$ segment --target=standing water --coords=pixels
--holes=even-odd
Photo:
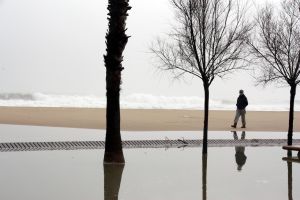
[[[104,149],[97,149],[38,151],[6,151],[0,152],[0,175],[1,179],[0,186],[1,190],[0,198],[12,200],[23,199],[38,200],[42,199],[69,200],[117,199],[134,200],[168,200],[197,199],[216,200],[220,199],[227,200],[247,200],[260,199],[283,200],[300,199],[300,190],[298,190],[300,183],[300,162],[286,162],[282,158],[286,156],[286,152],[281,149],[281,145],[257,146],[250,146],[236,143],[221,146],[211,145],[208,150],[208,157],[202,157],[202,147],[158,148],[125,148],[124,153],[126,160],[126,166],[103,166]],[[2,125],[1,142],[29,142],[34,139],[40,141],[61,141],[72,140],[89,141],[103,138],[103,130],[93,130],[20,126],[8,126]],[[211,138],[232,139],[232,141],[258,137],[259,133],[234,133],[226,132],[220,133],[214,132],[210,134]],[[263,139],[273,135],[275,139],[285,135],[281,133],[261,133]],[[130,140],[135,134],[139,134],[137,138],[142,139],[143,133],[125,133],[123,138]],[[178,137],[179,133],[161,132],[159,137]],[[189,137],[196,137],[196,133],[180,133]],[[159,134],[154,132],[152,137]]]

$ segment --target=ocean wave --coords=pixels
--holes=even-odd
[[[0,100],[21,100],[28,101],[37,100],[35,99],[33,94],[32,94],[16,93],[0,93]]]
[[[106,108],[106,98],[94,95],[88,95],[84,96],[80,95],[58,95],[38,93],[0,93],[0,106],[25,107],[76,107],[99,108]],[[125,96],[121,96],[120,104],[121,108],[134,109],[180,109],[203,110],[204,100],[202,97],[194,96],[184,96],[180,97],[176,96],[157,96],[149,94],[132,94]],[[289,111],[289,106],[288,102],[279,102],[272,104],[250,104],[247,108],[247,110],[260,111]],[[210,110],[235,110],[235,101],[210,99]],[[300,102],[295,102],[295,110],[300,112]]]

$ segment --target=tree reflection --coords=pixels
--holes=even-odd
[[[293,170],[292,168],[293,162],[299,163],[300,161],[297,157],[287,156],[289,157],[283,157],[282,160],[287,162],[288,174],[288,200],[293,200]]]
[[[293,191],[293,187],[292,180],[293,182],[292,178],[293,179],[292,175],[293,177],[292,168],[292,162],[288,161],[287,160],[288,174],[288,200],[293,200],[292,189]]]
[[[206,155],[202,155],[202,200],[206,200],[207,198],[207,153]]]
[[[124,165],[120,164],[105,164],[103,165],[104,171],[104,200],[118,200],[119,189],[120,187]]]
[[[237,170],[240,171],[241,171],[244,164],[246,163],[247,157],[245,154],[245,146],[235,146],[235,157],[237,166]],[[232,131],[233,133],[234,140],[239,140],[238,137],[237,133],[236,131]],[[244,140],[246,135],[245,131],[242,131],[241,137],[240,140]]]

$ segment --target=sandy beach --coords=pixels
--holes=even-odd
[[[52,108],[30,107],[0,107],[0,124],[7,124],[30,125],[61,127],[85,128],[98,129],[105,129],[105,109],[97,108]],[[121,110],[122,116],[122,120],[121,124],[122,130],[133,131],[193,131],[202,129],[203,119],[203,111],[189,110],[162,110],[128,109]],[[288,112],[279,112],[275,111],[269,112],[247,111],[247,126],[246,131],[287,131],[288,117]],[[224,131],[233,130],[230,128],[235,112],[233,111],[210,111],[209,130],[214,131]],[[294,130],[298,132],[300,131],[300,126],[299,122],[300,118],[300,112],[295,112],[295,119]]]

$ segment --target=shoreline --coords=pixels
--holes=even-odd
[[[106,112],[104,108],[89,108],[45,107],[0,107],[0,124],[30,125],[41,126],[63,127],[78,128],[103,129],[106,129],[105,112]],[[203,122],[203,111],[197,110],[182,110],[148,109],[121,109],[121,130],[126,131],[201,131]],[[222,111],[211,110],[209,114],[209,131],[228,131],[232,130],[261,131],[287,132],[288,126],[288,111],[247,111],[246,118],[247,124],[247,128],[245,129],[238,128],[234,129],[230,127],[232,123],[235,113],[235,111]],[[300,132],[300,123],[296,123],[300,121],[300,112],[296,110],[294,117],[294,132]],[[242,126],[240,121],[238,127]]]

